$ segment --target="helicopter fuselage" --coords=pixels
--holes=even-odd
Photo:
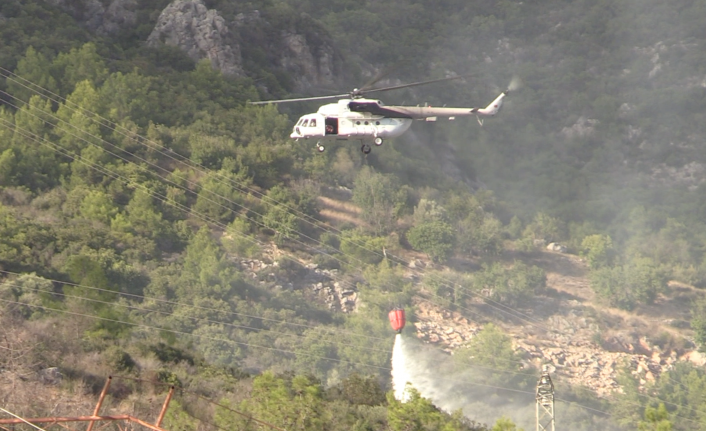
[[[408,130],[414,120],[436,121],[438,117],[446,117],[450,119],[461,116],[493,116],[498,112],[507,93],[503,92],[485,108],[458,108],[423,106],[386,106],[380,100],[359,98],[340,100],[336,103],[327,104],[320,107],[316,113],[308,114],[301,117],[294,127],[290,137],[294,139],[307,139],[311,138],[324,139],[337,139],[341,140],[370,138],[378,142],[385,138],[393,138],[399,136]]]
[[[340,140],[355,139],[393,138],[399,136],[409,129],[412,123],[412,118],[395,115],[386,115],[365,111],[353,111],[350,106],[361,102],[381,106],[381,102],[376,100],[361,99],[357,100],[341,100],[336,103],[321,106],[316,113],[308,114],[301,117],[294,127],[290,137],[296,139],[336,139]]]
[[[316,113],[308,114],[301,117],[295,125],[290,137],[297,140],[316,138],[318,151],[323,152],[325,148],[321,143],[326,140],[360,140],[362,144],[361,149],[364,154],[370,153],[370,145],[365,141],[372,141],[377,146],[382,145],[385,138],[393,138],[401,135],[409,129],[413,120],[436,121],[438,117],[445,117],[452,120],[460,116],[476,116],[479,124],[483,124],[482,117],[496,115],[509,91],[519,88],[520,84],[519,78],[513,78],[509,87],[498,96],[486,108],[457,108],[422,106],[385,106],[380,100],[363,98],[363,94],[401,89],[465,78],[471,75],[461,75],[380,88],[367,88],[382,78],[379,77],[367,84],[361,89],[356,89],[346,94],[293,98],[276,100],[248,102],[255,105],[275,103],[298,102],[339,98],[337,102],[321,106]]]

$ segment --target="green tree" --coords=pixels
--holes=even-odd
[[[56,114],[62,120],[57,124],[56,132],[59,136],[61,146],[76,153],[88,146],[101,146],[101,135],[99,125],[94,118],[99,108],[100,96],[91,81],[85,80],[76,83],[75,88],[67,98],[66,103],[61,105]]]
[[[483,263],[482,270],[473,274],[473,286],[476,291],[494,300],[502,302],[509,305],[515,306],[524,301],[532,295],[543,290],[546,285],[546,273],[540,268],[535,266],[531,266],[517,260],[511,268],[506,268],[497,261],[489,265]]]
[[[51,259],[57,245],[57,235],[49,226],[24,217],[21,212],[13,208],[0,205],[0,263],[7,269],[18,271],[36,268],[38,270],[43,267],[45,268],[51,266]]]
[[[275,234],[276,241],[283,241],[285,238],[290,239],[298,239],[298,216],[294,214],[290,208],[297,206],[293,192],[283,186],[278,185],[267,191],[267,198],[268,202],[273,202],[273,204],[269,205],[266,212],[263,217],[263,222],[266,227],[273,230]]]
[[[515,423],[509,418],[504,416],[499,418],[496,422],[491,429],[491,431],[523,431],[523,428],[517,428]]]
[[[361,217],[368,225],[370,230],[375,234],[380,235],[391,231],[393,220],[393,211],[395,206],[396,186],[395,181],[392,176],[381,174],[366,166],[361,169],[358,174],[354,183],[353,196],[353,202],[362,209]]]
[[[238,161],[227,157],[223,162],[222,168],[216,172],[210,171],[201,183],[201,187],[196,202],[193,207],[193,211],[198,212],[216,221],[227,223],[233,221],[237,212],[244,210],[246,200],[241,189],[250,187],[252,182],[248,176],[248,170]]]
[[[165,414],[163,426],[167,429],[177,431],[193,431],[198,429],[198,420],[187,412],[186,409],[179,400],[172,400],[170,403],[169,408]]]
[[[672,424],[675,429],[684,430],[691,429],[692,425],[696,423],[703,424],[706,419],[706,412],[694,406],[703,406],[706,401],[706,373],[703,369],[688,362],[678,362],[669,371],[661,376],[659,380],[655,382],[654,391],[655,397],[671,407],[669,413],[671,417],[681,419]],[[664,420],[670,417],[663,417]],[[659,414],[655,416],[665,416]]]
[[[3,152],[10,148],[11,148],[13,135],[14,135],[14,116],[12,112],[4,106],[0,106],[0,152]]]
[[[130,229],[139,235],[151,238],[156,238],[165,233],[165,227],[159,210],[155,206],[153,202],[153,198],[150,192],[140,188],[135,191],[133,197],[125,208]]]
[[[88,256],[84,255],[74,255],[69,258],[64,268],[65,271],[76,285],[64,287],[65,292],[78,297],[101,301],[114,301],[117,297],[115,290],[110,282],[105,270],[100,263]],[[90,303],[88,308],[100,309],[105,307],[105,304],[95,303]]]
[[[414,248],[427,254],[430,258],[436,262],[445,262],[452,254],[455,244],[455,235],[452,226],[443,221],[438,220],[434,221],[427,221],[413,227],[407,232],[407,238],[409,242]]]
[[[342,397],[352,404],[373,406],[378,405],[384,405],[386,402],[386,397],[376,376],[363,376],[357,373],[353,373],[342,381],[340,385],[340,389]]]
[[[190,134],[188,139],[192,161],[198,165],[202,165],[210,169],[217,169],[221,166],[221,162],[227,158],[235,159],[237,156],[235,140],[224,136],[215,136],[202,132],[195,131]]]
[[[479,365],[500,370],[514,370],[518,367],[517,363],[518,359],[513,350],[511,338],[507,335],[498,327],[491,323],[487,323],[482,330],[454,355],[454,359],[456,363],[463,366],[474,365]]]
[[[694,331],[694,338],[700,351],[706,352],[706,299],[701,299],[693,302],[691,309],[691,321],[690,323],[691,327]]]
[[[141,127],[147,127],[153,112],[158,109],[158,96],[153,84],[153,78],[145,76],[135,72],[125,74],[118,72],[110,75],[99,89],[101,110],[110,120],[120,123],[128,119],[134,122]]]
[[[30,98],[29,103],[21,107],[15,114],[15,128],[12,140],[12,146],[14,150],[16,163],[13,170],[14,181],[35,191],[49,188],[57,185],[61,176],[65,172],[65,168],[56,152],[46,140],[51,138],[51,133],[53,128],[52,121],[49,117],[51,113],[51,102],[36,95]]]
[[[208,226],[203,226],[190,240],[185,250],[183,267],[180,274],[176,292],[181,301],[192,301],[206,300],[214,302],[207,307],[226,310],[227,312],[238,296],[245,296],[249,290],[249,286],[243,279],[241,273],[237,271],[214,239]],[[223,318],[218,316],[204,316],[213,320],[217,320]],[[190,321],[190,325],[194,323]]]
[[[290,431],[315,431],[324,429],[328,413],[324,410],[323,392],[319,383],[308,377],[299,375],[288,378],[279,377],[269,371],[262,374],[254,379],[250,398],[242,401],[238,409],[258,419]],[[216,409],[216,426],[246,430],[255,430],[260,429],[260,425],[255,422],[224,409]]]
[[[50,72],[51,61],[33,47],[29,46],[24,56],[18,62],[15,71],[16,77],[11,76],[7,78],[7,84],[9,92],[15,97],[20,100],[19,105],[28,102],[31,97],[38,91],[44,93],[39,87],[55,93],[59,90],[56,81]]]
[[[640,422],[638,426],[639,431],[672,431],[672,424],[669,420],[669,415],[663,402],[656,409],[650,406],[646,407],[645,412],[645,420]]]
[[[612,263],[614,252],[611,238],[607,235],[594,234],[587,236],[582,240],[581,247],[581,255],[587,259],[588,265],[592,268],[596,268],[608,266]]]
[[[52,299],[52,294],[54,290],[52,282],[48,280],[31,273],[32,274],[23,274],[14,279],[9,279],[0,285],[0,298],[11,301],[17,301],[23,304],[0,304],[4,309],[20,315],[26,318],[34,318],[41,317],[47,313],[43,307],[58,308]]]
[[[658,294],[667,288],[667,278],[663,272],[651,258],[636,256],[621,266],[611,267],[601,267],[591,271],[590,276],[592,288],[599,297],[607,301],[610,305],[629,310],[640,304],[652,303]]]
[[[443,429],[444,422],[444,415],[427,399],[422,397],[418,391],[409,386],[406,389],[407,400],[403,402],[396,400],[392,393],[388,393],[387,399],[388,403],[388,421],[390,429],[394,431],[408,431],[439,430]]]
[[[425,222],[438,221],[448,221],[446,210],[436,202],[433,200],[422,198],[414,210],[413,218],[416,226]]]
[[[58,72],[61,77],[60,81],[63,94],[68,94],[74,91],[76,85],[80,82],[87,80],[94,86],[101,85],[108,75],[108,70],[102,58],[98,55],[95,44],[91,43],[86,43],[80,48],[73,48],[67,53],[60,53],[54,60],[52,66]]]
[[[542,212],[536,214],[534,219],[525,229],[524,235],[530,237],[535,240],[542,240],[546,242],[552,242],[560,240],[563,236],[564,230],[564,225],[558,218],[552,217]]]
[[[348,230],[342,232],[340,236],[340,250],[346,256],[355,258],[350,260],[350,264],[354,266],[358,266],[360,262],[371,264],[376,264],[382,261],[384,257],[384,253],[386,242],[384,238],[367,235],[359,230]]]
[[[85,197],[80,208],[81,215],[89,219],[97,221],[109,225],[112,218],[117,214],[118,210],[117,206],[113,202],[110,196],[99,190],[91,190]]]
[[[236,217],[228,226],[224,234],[221,238],[221,243],[226,251],[241,257],[253,257],[259,253],[260,249],[259,243],[253,235],[251,224],[244,217]]]
[[[0,154],[0,186],[6,187],[15,185],[13,171],[17,163],[15,154],[13,150],[9,148]]]
[[[503,228],[502,223],[490,214],[481,211],[471,213],[465,218],[459,221],[456,225],[456,229],[457,243],[460,250],[465,253],[472,253],[476,252],[490,254],[497,254],[502,250],[503,238]]]

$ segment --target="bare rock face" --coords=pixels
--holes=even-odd
[[[123,28],[135,25],[136,21],[136,16],[137,0],[113,0],[103,14],[102,24],[97,28],[96,33],[104,35],[112,35],[117,33]]]
[[[283,30],[281,36],[285,49],[283,50],[281,61],[281,67],[294,75],[296,82],[296,86],[301,89],[309,88],[323,85],[334,86],[334,67],[335,67],[333,46],[327,45],[323,45],[315,49],[308,43],[305,36],[288,30]]]
[[[162,43],[181,48],[191,58],[196,61],[206,58],[210,60],[213,67],[228,75],[243,75],[240,47],[235,41],[223,17],[215,10],[208,10],[202,0],[176,0],[164,9],[160,15],[154,29],[148,38],[147,43],[151,46],[156,46]]]
[[[231,29],[240,35],[241,40],[247,41],[248,45],[243,47],[243,55],[246,59],[248,54],[260,55],[264,54],[269,63],[268,70],[285,72],[291,79],[292,87],[288,89],[305,94],[313,90],[320,91],[321,87],[337,87],[337,80],[345,74],[342,65],[342,58],[335,49],[333,41],[327,32],[316,20],[305,14],[294,16],[284,22],[276,17],[269,17],[256,10],[251,12],[238,14],[231,24]],[[266,92],[269,90],[263,87]]]
[[[106,8],[103,3],[98,0],[81,0],[77,1],[65,0],[48,0],[49,3],[60,8],[69,14],[75,19],[83,24],[89,30],[103,36],[113,35],[117,33],[122,29],[126,27],[133,26],[136,22],[136,16],[137,0],[112,0]]]

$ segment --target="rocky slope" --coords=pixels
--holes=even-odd
[[[538,297],[520,311],[525,315],[520,319],[501,319],[479,298],[472,307],[473,314],[447,310],[421,299],[416,300],[414,316],[410,316],[418,338],[450,354],[473,338],[482,328],[484,323],[490,321],[500,324],[513,337],[515,350],[525,363],[524,368],[540,369],[548,364],[557,382],[574,386],[585,386],[601,396],[607,396],[619,389],[617,378],[620,369],[625,366],[640,380],[641,386],[653,381],[679,361],[689,361],[698,366],[706,366],[706,355],[697,352],[688,340],[689,330],[677,328],[685,317],[677,303],[687,301],[700,294],[687,288],[673,285],[671,298],[661,297],[655,305],[641,309],[635,314],[599,306],[592,303],[593,295],[586,278],[587,268],[578,257],[554,252],[539,252],[533,262],[547,270],[548,295]],[[281,281],[271,271],[278,266],[264,261],[273,261],[280,254],[275,247],[266,252],[265,260],[241,259],[238,265],[252,278],[264,283],[275,283],[279,288],[303,290],[312,300],[326,303],[330,309],[346,313],[355,312],[361,298],[357,289],[344,287],[339,281],[338,271],[323,269],[314,264],[303,263],[304,270],[296,281]],[[425,265],[416,258],[413,262],[415,272]]]
[[[523,322],[504,322],[503,327],[513,336],[516,352],[529,364],[540,370],[543,365],[549,365],[557,380],[566,384],[585,386],[603,397],[619,389],[616,379],[620,368],[624,366],[640,379],[641,386],[654,380],[678,361],[690,361],[698,366],[706,365],[706,356],[696,351],[688,340],[689,332],[674,326],[685,317],[675,302],[683,302],[700,293],[674,285],[672,298],[661,297],[654,306],[644,308],[633,314],[592,304],[593,294],[585,277],[587,269],[578,257],[551,252],[542,252],[534,263],[543,267],[547,272],[548,296],[535,298],[534,303],[520,310],[527,315]],[[419,338],[450,353],[471,339],[482,327],[482,323],[471,321],[460,313],[443,310],[424,301],[418,301],[415,326]],[[483,310],[483,302],[478,300],[478,310]]]
[[[213,67],[228,75],[237,76],[248,76],[256,80],[265,93],[269,90],[263,80],[263,73],[273,73],[291,77],[291,87],[289,91],[304,92],[313,88],[334,88],[344,74],[342,56],[335,47],[332,39],[321,25],[306,15],[270,16],[258,10],[227,17],[217,10],[208,8],[203,0],[174,0],[161,11],[152,31],[145,41],[148,46],[157,47],[163,44],[180,48],[194,61],[208,59]],[[99,36],[115,36],[138,25],[137,15],[139,7],[137,0],[114,0],[103,2],[96,0],[46,0],[51,4],[67,12],[83,26]],[[257,69],[266,65],[265,71]]]

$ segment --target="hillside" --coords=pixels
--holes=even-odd
[[[112,389],[105,412],[154,415],[167,384],[181,389],[165,425],[166,429],[256,428],[223,406],[288,429],[488,429],[475,421],[532,427],[535,385],[542,366],[551,368],[563,422],[574,429],[706,429],[706,375],[702,350],[706,344],[706,251],[704,141],[706,10],[699,1],[477,1],[441,0],[432,6],[414,1],[285,0],[238,2],[215,0],[27,0],[0,4],[0,402],[0,406],[24,416],[88,414],[107,374],[124,380]],[[484,106],[517,75],[523,88],[509,93],[502,111],[481,126],[470,120],[415,122],[408,133],[362,155],[358,144],[335,144],[318,154],[311,143],[288,139],[295,120],[319,104],[252,106],[247,101],[348,92],[373,80],[378,87],[463,74],[472,78],[384,93],[385,104]],[[405,307],[410,322],[403,333],[427,382],[408,404],[397,401],[390,391],[390,356],[394,340],[386,315],[393,307]],[[222,405],[195,402],[192,393]]]

